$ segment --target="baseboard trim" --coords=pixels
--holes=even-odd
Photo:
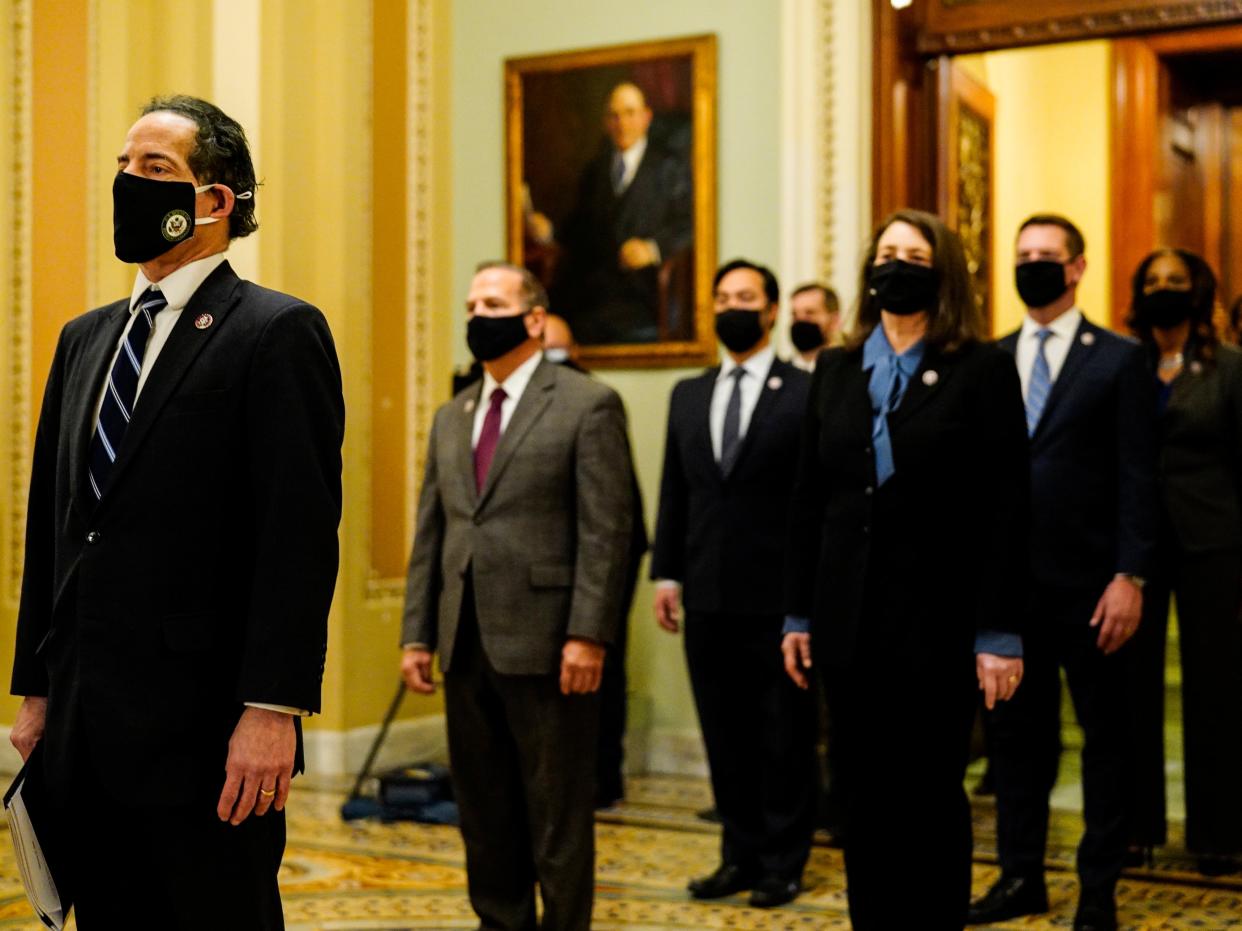
[[[380,729],[378,723],[344,731],[309,729],[305,732],[304,741],[307,773],[311,775],[334,776],[351,775],[360,771],[368,752]],[[392,724],[372,766],[373,773],[401,764],[416,761],[432,761],[446,763],[448,758],[444,714],[437,714],[408,720],[397,721]]]

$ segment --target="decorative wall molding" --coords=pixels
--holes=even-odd
[[[963,53],[1003,47],[1107,37],[1149,31],[1191,26],[1201,27],[1242,21],[1242,0],[1186,0],[1181,2],[1139,4],[1118,10],[1103,10],[1096,12],[1069,12],[1059,16],[1050,10],[1046,18],[1025,22],[998,22],[995,26],[938,32],[928,31],[919,36],[918,51],[929,54]],[[947,7],[963,5],[940,1]]]
[[[835,40],[834,0],[818,0],[818,47],[824,50],[816,72],[818,97],[818,123],[820,146],[818,165],[818,218],[820,234],[817,240],[817,266],[823,279],[831,281],[839,270],[835,267],[836,255],[833,219],[836,203],[834,179],[835,155],[839,143],[837,130],[835,98],[839,88],[834,76],[835,56]]]
[[[406,489],[405,540],[413,538],[414,521],[433,410],[433,338],[432,205],[434,152],[431,131],[433,104],[433,66],[438,57],[433,45],[434,23],[433,0],[409,0],[408,14],[407,93],[407,225],[406,354]]]
[[[13,0],[14,73],[11,99],[12,103],[14,168],[11,175],[13,219],[11,233],[13,273],[9,295],[9,339],[7,364],[7,402],[9,410],[9,471],[7,492],[10,506],[6,527],[8,560],[6,593],[10,604],[15,605],[19,598],[24,559],[24,538],[30,466],[31,406],[31,325],[32,147],[33,71],[32,48],[32,0]]]

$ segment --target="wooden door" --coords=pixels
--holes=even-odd
[[[976,298],[984,317],[987,333],[992,331],[993,314],[992,247],[994,228],[994,129],[995,99],[988,88],[948,57],[943,55],[937,62],[938,87],[937,126],[937,208],[940,215],[961,239],[975,287]]]

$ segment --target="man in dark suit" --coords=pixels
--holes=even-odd
[[[761,907],[781,905],[797,896],[813,833],[815,790],[813,701],[785,676],[780,650],[783,619],[783,562],[789,503],[810,376],[775,358],[769,339],[780,299],[776,277],[766,268],[738,259],[723,266],[715,275],[716,330],[727,350],[722,365],[678,384],[672,394],[651,575],[658,581],[655,608],[658,624],[675,634],[684,603],[686,656],[723,832],[721,864],[713,874],[689,883],[694,897],[711,900],[751,888],[750,904]]]
[[[1082,775],[1086,829],[1078,854],[1080,897],[1074,927],[1080,931],[1116,928],[1115,890],[1128,840],[1124,816],[1127,746],[1124,656],[1118,655],[1137,628],[1141,614],[1143,581],[1151,568],[1156,528],[1152,389],[1140,346],[1088,322],[1076,305],[1076,288],[1086,269],[1083,236],[1070,221],[1052,214],[1027,219],[1018,234],[1016,282],[1029,313],[1020,330],[1000,340],[1015,355],[1023,386],[1031,444],[1033,585],[1024,640],[1025,679],[1014,699],[993,711],[991,749],[996,778],[1001,879],[970,910],[970,923],[991,923],[1047,910],[1043,871],[1050,794],[1058,769],[1061,688],[1059,670],[1063,666],[1084,740]]]
[[[582,172],[576,206],[555,237],[567,251],[561,277],[554,292],[556,310],[565,316],[582,344],[653,342],[660,338],[658,319],[660,265],[689,250],[693,240],[692,183],[686,159],[664,148],[648,135],[653,115],[640,88],[629,82],[618,85],[609,96],[604,120],[608,141]],[[693,308],[682,308],[688,322]]]
[[[231,239],[253,232],[255,176],[243,129],[213,105],[190,96],[153,99],[125,139],[113,192],[117,257],[140,265],[132,296],[72,320],[63,329],[46,388],[35,444],[12,690],[24,698],[11,738],[25,758],[39,745],[46,780],[59,821],[55,846],[64,855],[56,870],[84,931],[154,924],[173,929],[282,929],[277,875],[284,847],[284,808],[292,776],[301,769],[300,715],[319,711],[329,608],[337,572],[344,412],[338,363],[324,316],[300,300],[240,280],[224,258]]]
[[[484,379],[440,408],[433,423],[409,569],[402,639],[402,674],[412,691],[431,693],[432,652],[438,652],[444,674],[448,735],[454,787],[460,810],[471,902],[485,928],[530,931],[536,928],[535,883],[543,901],[542,929],[589,931],[593,897],[595,760],[599,710],[598,694],[605,652],[615,642],[631,531],[631,485],[624,411],[618,394],[588,377],[543,359],[541,348],[547,299],[527,269],[501,263],[483,263],[470,285],[466,340],[484,368]]]

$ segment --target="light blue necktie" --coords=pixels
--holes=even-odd
[[[1048,400],[1052,384],[1050,370],[1046,355],[1046,346],[1048,338],[1053,334],[1049,328],[1042,328],[1035,333],[1039,342],[1028,385],[1026,404],[1026,411],[1028,434],[1033,437]]]

